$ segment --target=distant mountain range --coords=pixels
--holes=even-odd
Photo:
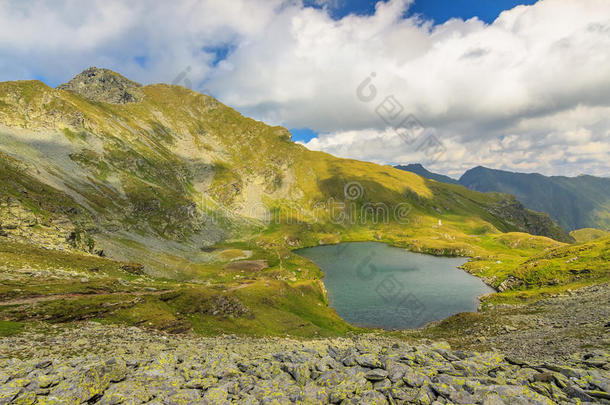
[[[494,191],[512,194],[528,208],[537,211],[545,212],[565,229],[570,230],[585,228],[595,228],[610,230],[610,178],[581,175],[576,177],[554,176],[546,176],[536,173],[519,173],[492,169],[479,166],[467,171],[457,180],[447,176],[430,172],[419,164],[404,165],[394,167],[415,173],[423,177],[450,184],[459,184],[476,191],[487,192]]]

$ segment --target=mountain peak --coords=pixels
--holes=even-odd
[[[140,89],[141,84],[130,80],[112,70],[94,67],[90,67],[77,75],[70,81],[57,87],[57,89],[71,91],[91,100],[115,104],[122,104],[135,103],[142,100],[143,95]]]
[[[456,180],[448,176],[431,172],[427,170],[424,166],[419,163],[413,163],[413,164],[393,166],[400,170],[412,172],[422,177],[434,180],[445,183],[453,184],[457,184]]]

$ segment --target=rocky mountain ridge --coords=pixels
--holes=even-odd
[[[374,183],[361,174],[360,164],[375,176],[384,169],[380,166],[331,158],[291,143],[289,134],[284,128],[274,128],[243,117],[211,98],[180,87],[163,85],[142,86],[108,70],[91,67],[60,88],[68,91],[56,91],[39,82],[11,82],[3,84],[1,91],[0,125],[4,125],[0,150],[14,159],[3,158],[8,164],[19,163],[33,181],[56,188],[78,207],[73,210],[88,214],[93,222],[79,228],[88,228],[103,250],[118,256],[117,247],[104,236],[119,232],[132,239],[140,239],[133,232],[152,235],[163,244],[170,240],[197,247],[210,245],[230,236],[237,229],[250,229],[252,223],[268,217],[271,207],[287,200],[306,216],[318,215],[311,207],[330,198],[343,198],[343,186],[352,179],[371,186],[367,196],[387,195],[385,202],[364,198],[358,203],[396,205],[404,201],[427,215],[430,210],[442,211],[442,204],[460,206],[472,203],[437,202],[421,179],[394,171],[385,183]],[[461,195],[458,191],[453,199],[477,200],[476,215],[483,216],[502,230],[528,231],[562,240],[570,240],[550,223],[530,228],[529,224],[537,221],[519,221],[514,213],[504,217],[495,197]],[[440,190],[436,195],[451,194],[455,190]],[[20,201],[28,196],[17,195]]]

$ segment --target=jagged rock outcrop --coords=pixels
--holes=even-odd
[[[141,101],[144,95],[139,88],[143,85],[126,78],[119,74],[108,69],[102,69],[95,67],[91,67],[76,76],[68,82],[57,87],[57,89],[71,91],[91,100],[101,102],[116,104],[122,104],[135,103]]]
[[[502,292],[513,289],[522,285],[523,285],[523,280],[522,280],[511,275],[509,275],[505,280],[498,285],[497,290],[501,292]]]
[[[489,212],[525,232],[535,235],[547,236],[558,241],[571,243],[575,240],[562,228],[546,214],[526,209],[518,200],[511,196],[506,195],[506,197],[489,208]]]

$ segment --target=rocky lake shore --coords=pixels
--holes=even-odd
[[[453,348],[475,351],[497,351],[509,356],[531,363],[553,363],[578,365],[584,361],[583,357],[589,351],[609,352],[610,344],[610,284],[604,283],[585,287],[524,304],[510,304],[489,305],[476,313],[463,313],[420,329],[405,332],[408,336],[418,339],[427,338],[433,340],[441,340],[449,342]]]
[[[481,353],[451,349],[447,343],[427,341],[412,343],[378,334],[369,334],[301,341],[283,337],[249,338],[232,336],[202,337],[190,334],[172,335],[130,327],[85,322],[71,325],[42,325],[37,329],[0,340],[0,404],[140,404],[286,404],[293,403],[316,404],[497,404],[610,403],[610,358],[605,351],[591,351],[581,365],[564,366],[559,364],[527,363],[496,352]]]

